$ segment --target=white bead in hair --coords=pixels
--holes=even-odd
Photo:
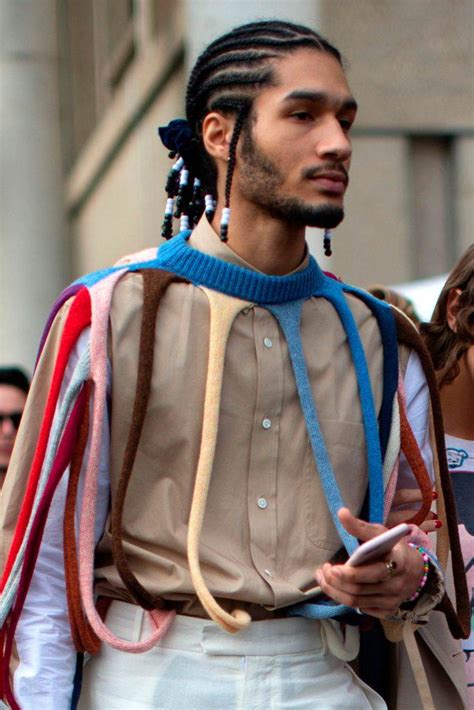
[[[166,202],[165,211],[165,216],[172,216],[174,207],[174,198],[168,198]]]
[[[187,169],[182,169],[180,173],[180,179],[179,184],[181,188],[181,186],[185,186],[188,184],[189,172]]]
[[[183,214],[181,217],[180,222],[180,231],[185,231],[189,230],[189,219],[187,215]]]
[[[184,165],[184,159],[180,157],[173,165],[171,169],[174,172],[180,172]]]
[[[206,194],[204,198],[205,204],[205,210],[206,216],[210,217],[214,214],[215,210],[215,202],[213,196],[209,194]]]
[[[221,220],[220,224],[223,225],[228,225],[230,220],[230,213],[231,211],[229,207],[224,207],[222,211]]]

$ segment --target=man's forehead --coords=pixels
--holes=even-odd
[[[344,70],[339,61],[330,53],[312,49],[304,48],[284,56],[275,63],[274,72],[275,83],[273,87],[274,91],[274,96],[280,100],[284,100],[286,96],[295,92],[303,92],[325,94],[333,96],[341,101],[353,99]]]

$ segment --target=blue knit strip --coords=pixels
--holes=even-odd
[[[305,361],[300,331],[300,323],[303,300],[288,303],[268,306],[268,310],[276,317],[285,336],[294,373],[299,397],[313,453],[326,499],[334,524],[343,543],[350,555],[358,546],[357,540],[344,529],[338,517],[337,513],[344,505],[324,441],[319,422]]]
[[[342,615],[348,612],[355,611],[350,607],[332,602],[316,603],[307,601],[289,607],[287,614],[290,617],[303,617],[313,619],[327,619]]]
[[[354,295],[364,302],[374,315],[377,321],[381,337],[383,349],[383,397],[379,415],[379,434],[382,458],[384,460],[390,434],[392,418],[394,397],[397,390],[399,373],[398,346],[395,322],[392,309],[389,305],[365,292],[352,286],[344,284],[343,290]]]
[[[364,351],[353,315],[345,299],[341,284],[334,282],[329,284],[329,278],[326,283],[326,288],[323,294],[332,304],[336,310],[346,333],[356,374],[359,392],[366,443],[367,455],[369,490],[369,522],[378,523],[383,523],[384,503],[384,491],[383,468],[379,437],[377,418],[367,363]]]
[[[157,262],[160,268],[173,272],[196,285],[202,285],[219,292],[259,304],[280,303],[307,298],[321,286],[326,277],[311,256],[307,267],[296,273],[285,276],[266,275],[219,259],[192,248],[187,242],[190,232],[184,232],[162,245],[159,251]]]

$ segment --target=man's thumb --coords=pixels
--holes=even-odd
[[[352,514],[348,508],[343,507],[337,512],[341,523],[347,532],[360,540],[365,541],[373,538],[382,533],[387,529],[382,525],[370,523],[355,517]]]

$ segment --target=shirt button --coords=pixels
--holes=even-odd
[[[261,509],[266,509],[268,505],[268,504],[267,500],[263,497],[260,497],[257,502],[258,507]]]
[[[273,344],[272,340],[268,337],[265,337],[263,341],[264,342],[264,346],[269,349],[270,348],[271,348]]]
[[[265,569],[264,571],[265,575],[266,575],[271,578],[273,576],[270,570],[269,569]]]
[[[262,424],[263,428],[267,430],[271,428],[272,423],[270,419],[266,418],[264,418],[262,422]]]

